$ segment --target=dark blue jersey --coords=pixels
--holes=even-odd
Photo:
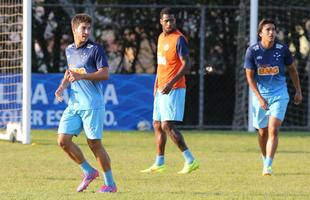
[[[254,77],[257,83],[258,88],[260,93],[265,96],[265,95],[272,96],[277,94],[287,88],[285,73],[285,66],[293,64],[293,59],[291,54],[287,46],[277,41],[275,41],[274,45],[268,49],[263,48],[260,42],[256,44],[249,47],[246,52],[244,64],[244,68],[254,70]]]

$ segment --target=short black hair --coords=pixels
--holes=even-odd
[[[164,14],[169,15],[175,15],[175,10],[173,8],[165,7],[167,8],[163,8],[160,13],[160,18],[162,18]]]
[[[259,34],[260,34],[264,26],[264,25],[269,24],[273,24],[275,27],[276,29],[276,25],[274,21],[275,20],[269,19],[264,19],[266,18],[262,19],[259,23],[257,33],[259,38],[260,38]]]

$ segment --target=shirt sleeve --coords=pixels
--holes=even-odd
[[[176,48],[177,50],[177,54],[180,56],[184,56],[189,55],[189,50],[187,42],[183,36],[180,36],[177,42]]]
[[[254,60],[253,53],[251,50],[251,48],[248,48],[245,55],[244,62],[244,68],[247,69],[255,69],[255,64]]]
[[[288,48],[289,47],[285,47],[284,52],[284,64],[287,65],[287,66],[292,64],[293,62],[293,58],[291,53]]]
[[[108,67],[107,57],[103,48],[99,45],[98,45],[94,52],[94,61],[97,68],[98,69],[105,67]]]

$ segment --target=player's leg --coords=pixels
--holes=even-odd
[[[281,125],[282,121],[272,116],[269,117],[268,130],[268,138],[266,146],[266,155],[264,163],[263,174],[265,176],[270,176],[272,173],[272,164],[275,153],[277,149],[278,143],[278,132],[279,128]]]
[[[58,137],[57,141],[59,146],[67,153],[70,158],[78,164],[80,164],[85,160],[83,155],[80,149],[72,142],[72,138],[75,134],[75,136],[79,135],[79,134],[81,130],[81,121],[79,117],[73,110],[65,109],[59,123],[58,133]]]
[[[58,134],[58,144],[68,155],[73,161],[80,165],[81,164],[85,161],[83,154],[78,146],[72,142],[72,139],[73,135],[63,134]]]
[[[161,114],[161,127],[163,131],[167,134],[178,147],[184,156],[185,162],[183,169],[179,173],[183,174],[193,172],[191,171],[197,170],[199,166],[186,144],[182,135],[178,129],[176,128],[175,121],[183,121],[185,101],[186,90],[182,88],[180,89],[172,89],[168,95],[162,95],[160,110]]]
[[[175,123],[172,121],[165,121],[163,122],[162,123],[162,128],[166,134],[170,135],[169,136],[172,140],[177,146],[182,153],[183,156],[185,160],[185,162],[184,166],[182,170],[177,173],[181,174],[186,174],[191,172],[199,168],[198,162],[196,161],[191,152],[187,146],[184,139],[183,135],[181,133],[176,127]]]
[[[172,89],[169,94],[165,95],[160,95],[160,103],[161,103],[159,108],[161,115],[161,130],[167,134],[178,147],[179,148],[181,152],[183,152],[188,149],[187,145],[186,145],[183,137],[179,130],[176,128],[175,121],[183,121],[184,112],[185,100],[185,96],[186,90],[184,89]]]
[[[264,128],[259,128],[258,131],[258,141],[261,151],[263,162],[265,161],[266,155],[266,147],[268,139],[268,127]]]
[[[80,118],[78,114],[74,111],[67,109],[66,109],[63,114],[59,124],[58,133],[59,133],[58,138],[58,143],[61,148],[68,154],[70,158],[78,164],[79,164],[81,169],[82,169],[84,175],[81,184],[78,186],[77,191],[80,192],[86,189],[89,183],[98,176],[98,172],[86,161],[82,152],[78,146],[72,142],[72,138],[74,135],[78,135],[81,131],[82,127],[82,123]]]
[[[165,162],[164,157],[165,151],[165,147],[167,139],[167,137],[166,133],[162,130],[161,126],[161,122],[159,121],[154,121],[153,124],[154,131],[155,135],[156,151],[157,154],[156,159],[154,164],[158,166],[160,166],[164,164]]]
[[[95,169],[86,161],[82,152],[78,146],[72,142],[72,139],[73,135],[59,134],[58,139],[58,143],[60,147],[69,155],[69,157],[79,165],[83,172],[83,177],[82,181],[77,188],[77,192],[81,192],[86,189],[90,182],[100,175],[99,174],[97,170]]]
[[[258,100],[256,96],[254,94],[253,96],[252,107],[253,125],[257,130],[258,128],[258,141],[261,152],[263,162],[263,166],[264,166],[265,161],[266,157],[266,149],[268,138],[268,110],[265,110],[261,108]],[[264,174],[264,171],[265,167],[263,167],[263,174]],[[267,99],[266,99],[267,101],[269,100]]]
[[[110,158],[108,154],[104,148],[101,141],[103,134],[103,126],[105,113],[105,109],[98,109],[94,110],[87,110],[79,112],[83,122],[83,127],[87,138],[87,142],[94,155],[102,170],[102,173],[104,178],[104,182],[102,187],[97,192],[116,192],[117,190],[116,185],[113,178]]]
[[[109,156],[107,152],[103,146],[100,139],[95,139],[93,140],[87,139],[88,144],[94,155],[101,168],[103,171],[104,183],[103,185],[98,192],[116,192],[117,190],[115,182],[113,178],[111,166],[111,161]]]
[[[103,170],[103,171],[107,171],[111,170],[111,162],[110,158],[108,154],[104,148],[101,142],[101,140],[97,139],[92,140],[88,139],[87,138],[87,142],[94,155],[100,166]]]
[[[264,164],[264,168],[263,175],[271,175],[272,173],[272,165],[273,159],[277,149],[278,143],[278,131],[281,125],[282,121],[272,116],[269,117],[268,132],[268,138],[266,148],[266,156]]]
[[[268,124],[268,139],[266,147],[266,158],[264,164],[264,171],[266,171],[267,172],[262,174],[264,175],[271,175],[272,171],[272,165],[274,157],[275,154],[277,149],[278,143],[278,132],[284,118],[288,102],[288,99],[286,95],[282,98],[278,96],[273,97],[269,107],[269,112],[270,114]]]
[[[268,134],[268,139],[266,151],[266,157],[274,158],[275,153],[277,149],[278,143],[278,131],[281,125],[282,121],[272,116],[269,117]]]
[[[161,127],[164,132],[169,135],[169,136],[174,143],[175,144],[176,144],[180,151],[183,152],[188,149],[187,145],[186,145],[183,137],[179,130],[176,127],[174,122],[172,121],[165,121],[161,123]]]
[[[156,151],[157,155],[155,163],[158,167],[159,166],[164,164],[165,144],[166,146],[167,136],[162,129],[161,124],[161,115],[160,110],[161,100],[161,96],[158,91],[154,99],[153,122],[153,126],[155,135]]]
[[[161,127],[161,122],[157,120],[154,120],[153,125],[155,135],[156,151],[157,155],[156,156],[155,161],[152,166],[146,169],[140,171],[140,172],[145,173],[156,173],[163,172],[165,169],[165,156],[164,158],[165,151],[165,147],[167,139],[166,132],[165,134]]]
[[[161,96],[159,92],[157,92],[154,98],[153,120],[153,125],[155,137],[156,149],[156,153],[157,153],[154,164],[148,168],[140,171],[142,173],[154,173],[163,172],[165,169],[165,157],[164,157],[166,141],[167,141],[167,137],[165,133],[163,131],[161,127],[161,120],[160,122],[161,117],[160,108],[161,100]]]

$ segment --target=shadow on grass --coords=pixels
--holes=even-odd
[[[306,151],[302,150],[304,151],[298,150],[293,151],[285,150],[279,150],[278,153],[282,153],[293,154],[309,154],[310,152],[310,151]]]
[[[310,173],[303,172],[300,172],[296,173],[276,173],[276,176],[310,176]]]
[[[65,180],[72,181],[76,181],[76,180],[80,181],[82,179],[80,177],[76,178],[71,178],[57,177],[38,177],[40,178],[35,178],[38,179],[47,180],[51,181],[55,180],[56,181],[61,180],[61,181]]]

